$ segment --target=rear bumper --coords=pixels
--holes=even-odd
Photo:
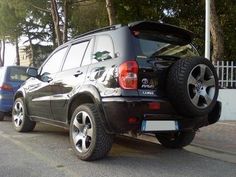
[[[210,124],[209,120],[213,120],[212,116],[208,115],[203,116],[199,117],[184,117],[176,113],[176,112],[172,106],[167,100],[150,99],[134,98],[130,98],[117,97],[113,98],[102,98],[104,112],[105,112],[106,121],[108,125],[109,132],[118,133],[124,133],[130,131],[130,130],[141,131],[141,125],[143,120],[173,120],[178,122],[179,130],[182,131],[187,131],[196,130],[199,128]],[[154,102],[160,103],[160,109],[152,110],[149,108],[149,104]],[[130,118],[134,118],[139,121],[131,122],[129,121]],[[217,110],[219,108],[214,108]],[[218,121],[217,119],[213,121]]]

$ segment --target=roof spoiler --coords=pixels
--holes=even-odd
[[[128,26],[131,30],[136,31],[144,31],[146,30],[151,31],[155,31],[163,33],[169,35],[167,34],[171,34],[183,39],[185,44],[187,44],[191,43],[194,37],[194,36],[193,32],[184,29],[176,26],[164,23],[151,21],[136,21],[138,22],[129,23]]]

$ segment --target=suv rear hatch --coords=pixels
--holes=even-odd
[[[189,31],[171,25],[153,22],[136,22],[128,25],[134,37],[134,46],[136,54],[136,60],[138,64],[139,69],[138,74],[138,90],[140,96],[151,97],[165,97],[165,91],[166,79],[169,67],[179,59],[182,58],[197,56],[199,55],[195,48],[191,44],[193,37],[193,33]]]

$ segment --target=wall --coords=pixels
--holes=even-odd
[[[236,89],[220,89],[219,94],[218,101],[219,99],[222,103],[222,114],[220,120],[236,120]]]

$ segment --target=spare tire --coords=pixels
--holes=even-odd
[[[209,60],[199,57],[195,57],[188,59],[181,59],[172,65],[169,71],[167,78],[167,92],[169,99],[174,107],[175,107],[176,111],[183,115],[192,117],[197,116],[207,115],[214,107],[216,103],[219,91],[217,74],[214,67]]]

